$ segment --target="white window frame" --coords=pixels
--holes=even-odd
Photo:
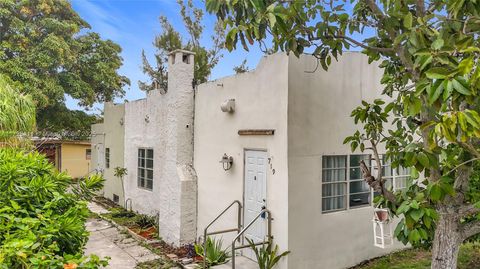
[[[349,188],[348,179],[348,173],[349,159],[348,155],[324,155],[323,157],[322,155],[322,160],[321,179],[322,189],[321,193],[322,213],[328,213],[342,211],[346,210],[343,208],[331,209],[327,210],[323,210],[323,203],[324,199],[333,198],[344,197],[344,205],[345,203],[348,207],[348,186]],[[323,172],[326,170],[343,170],[341,169],[345,169],[345,181],[324,182],[323,179]],[[329,157],[344,157],[346,158],[345,163],[345,167],[343,167],[327,168],[323,167],[323,158],[327,158]],[[340,185],[338,184],[343,184],[345,189],[345,193],[341,195],[336,195],[324,197],[323,194],[323,189],[325,185]]]
[[[395,192],[402,190],[406,188],[407,181],[410,176],[410,169],[406,167],[407,171],[407,174],[400,174],[400,168],[399,167],[395,168],[392,167],[390,162],[386,163],[384,154],[382,154],[381,156],[380,154],[382,169],[389,167],[391,170],[391,175],[387,176],[385,176],[382,171],[382,178],[387,181],[391,179],[391,189],[394,193]],[[378,170],[377,165],[375,158],[372,158],[372,175],[374,172],[376,176]],[[398,182],[396,182],[402,180],[400,179],[405,179],[405,186],[398,188]],[[370,196],[375,198],[373,189],[372,190],[372,196]]]
[[[154,158],[155,154],[153,148],[138,148],[137,153],[137,187],[144,190],[153,191],[154,165]],[[139,163],[140,161],[140,151],[143,150],[144,154],[143,158],[145,165],[144,167],[141,167]],[[142,187],[141,182],[141,175],[140,171],[144,169],[144,178],[143,176],[144,181],[144,185]],[[147,153],[150,149],[152,152],[152,158],[147,158]],[[151,160],[152,162],[152,166],[150,169],[147,165],[147,160]],[[150,179],[147,178],[148,172],[149,171],[153,172],[152,173],[152,178]],[[148,186],[147,181],[149,181],[149,179],[152,183],[152,187],[150,188],[146,187]]]
[[[351,167],[351,156],[367,156],[370,163],[368,167],[372,167],[372,158],[370,154],[340,154],[338,155],[322,155],[322,170],[321,174],[322,194],[322,214],[332,213],[333,212],[345,211],[347,210],[368,207],[372,205],[372,200],[371,198],[373,194],[370,190],[365,192],[355,193],[354,194],[350,193],[350,182],[360,182],[364,179],[350,179],[351,173],[351,168],[358,168],[359,166]],[[338,170],[341,169],[345,169],[345,181],[323,182],[323,171],[328,170]],[[345,184],[345,193],[341,195],[337,195],[324,197],[323,194],[323,185],[331,185],[333,184]],[[346,157],[346,167],[330,168],[323,168],[323,158],[327,158],[330,157]],[[344,201],[345,207],[336,209],[323,210],[323,203],[324,199],[341,197],[344,196]],[[356,206],[350,206],[350,195],[362,194],[363,193],[369,193],[369,203]]]
[[[352,209],[362,208],[366,207],[373,206],[373,199],[375,195],[374,189],[370,188],[369,203],[356,206],[350,206],[350,195],[366,193],[368,192],[363,192],[352,194],[350,191],[350,183],[363,181],[363,179],[350,179],[351,175],[351,169],[356,168],[358,166],[351,167],[351,156],[369,156],[368,158],[370,163],[369,166],[373,175],[377,175],[377,164],[375,158],[370,154],[340,154],[338,155],[322,155],[322,159],[321,180],[322,190],[321,192],[322,214],[326,214],[334,212],[345,211]],[[392,186],[392,191],[396,192],[405,188],[410,174],[407,167],[407,174],[400,174],[400,168],[392,168],[390,163],[385,163],[384,155],[380,155],[381,159],[382,168],[388,167],[392,170],[391,176],[383,176],[383,179],[390,180],[391,178]],[[338,170],[340,169],[345,169],[345,181],[325,182],[323,180],[323,172],[326,170]],[[324,197],[323,194],[323,187],[326,185],[332,185],[334,184],[345,184],[346,192],[341,195],[335,195]],[[323,158],[327,158],[330,157],[346,157],[346,167],[326,168],[323,167]],[[344,197],[344,201],[345,207],[336,209],[323,210],[323,200],[329,198],[337,198],[340,197]],[[405,179],[405,186],[399,188],[399,181]]]
[[[105,168],[110,168],[110,148],[105,148]]]

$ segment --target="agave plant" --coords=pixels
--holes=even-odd
[[[253,241],[247,238],[246,239],[249,244],[251,249],[254,251],[259,267],[259,269],[272,269],[279,262],[282,257],[287,256],[290,252],[291,251],[286,251],[278,255],[277,255],[279,248],[277,244],[272,250],[272,243],[270,242],[266,244],[262,245],[262,247],[257,247]]]
[[[223,243],[221,239],[217,240],[210,237],[207,237],[205,242],[206,256],[204,254],[204,246],[200,244],[195,244],[194,248],[195,248],[196,253],[204,259],[209,267],[216,265],[223,264],[229,261],[230,256],[227,251],[227,250],[222,248],[222,243]]]

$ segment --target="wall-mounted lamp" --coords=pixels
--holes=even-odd
[[[235,110],[235,99],[227,99],[229,100],[225,100],[221,105],[221,110],[222,112],[233,113]]]
[[[145,117],[145,122],[148,123],[150,122],[149,116],[147,114]]]
[[[225,152],[220,161],[221,165],[222,163],[223,168],[225,171],[230,170],[233,164],[233,158],[232,156],[228,156]]]
[[[124,123],[124,118],[122,117],[119,122],[121,126],[122,125],[123,127]]]

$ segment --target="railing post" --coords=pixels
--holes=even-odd
[[[205,269],[207,268],[207,264],[206,260],[207,252],[206,248],[207,236],[209,235],[235,231],[237,231],[237,236],[240,231],[241,231],[242,225],[242,207],[243,209],[241,202],[237,200],[235,200],[226,208],[212,221],[206,226],[204,230],[203,255],[204,255],[203,260],[203,268]],[[208,233],[208,228],[213,224],[228,210],[232,207],[236,202],[238,206],[237,219],[237,227],[236,229],[232,229],[224,230],[212,233]],[[239,243],[240,242],[240,238],[238,238]],[[233,258],[233,262],[234,260],[236,258]],[[235,241],[238,239],[234,240]]]
[[[271,213],[272,212],[268,211],[267,224],[267,230],[268,242],[271,243],[272,241],[271,223]]]
[[[207,228],[204,229],[203,246],[203,255],[204,253],[203,260],[203,267],[204,269],[208,268],[206,266],[206,248],[207,232]]]
[[[241,221],[242,215],[242,207],[240,203],[238,201],[238,209],[237,222],[237,226],[238,230],[237,234],[241,231],[242,225]],[[242,239],[238,238],[238,242],[240,242],[240,240]]]
[[[232,269],[235,269],[235,240],[233,240],[231,248],[232,248],[232,258],[231,256]]]

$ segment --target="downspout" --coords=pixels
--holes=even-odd
[[[197,173],[195,169],[194,161],[195,157],[195,122],[196,108],[195,110],[196,104],[196,93],[198,89],[198,85],[196,83],[195,78],[192,82],[193,94],[193,100],[192,131],[192,148],[193,146],[192,155],[192,167],[195,172],[195,174]],[[195,184],[196,184],[195,196],[196,216],[195,215],[196,221],[195,238],[197,238],[198,222],[199,207],[198,202],[199,198],[198,197],[199,194],[198,189],[198,175],[196,175],[196,180]]]

